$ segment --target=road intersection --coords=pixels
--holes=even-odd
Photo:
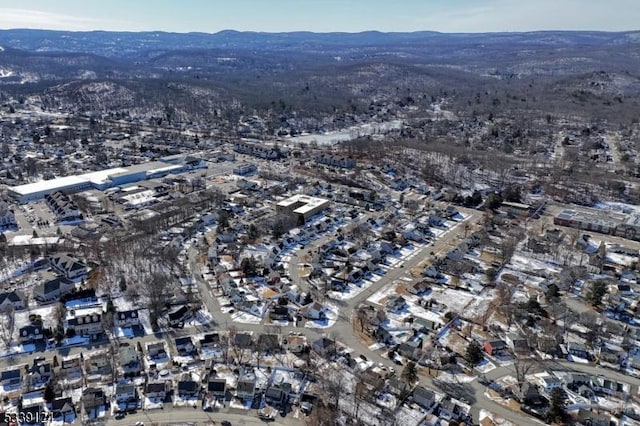
[[[350,299],[341,301],[340,314],[335,324],[327,329],[320,329],[297,327],[292,325],[278,326],[280,334],[297,333],[303,334],[311,341],[330,333],[334,338],[352,349],[355,354],[365,354],[370,361],[390,367],[395,367],[394,363],[383,355],[381,350],[373,350],[354,335],[352,316],[356,308],[375,292],[396,282],[410,273],[411,269],[424,265],[424,261],[429,258],[431,252],[438,254],[446,251],[462,239],[460,233],[477,223],[481,218],[481,213],[473,210],[467,210],[463,221],[468,227],[460,223],[432,244],[419,248],[416,253],[402,263],[404,267],[391,269],[379,280],[370,284],[368,288]],[[239,330],[250,331],[258,334],[265,331],[265,324],[241,324],[233,321],[230,314],[222,311],[218,300],[213,294],[211,285],[202,275],[199,250],[193,245],[188,249],[187,258],[188,265],[197,282],[202,302],[213,316],[212,322],[198,327],[198,329],[188,328],[167,331],[125,340],[130,345],[145,344],[149,342],[210,331],[223,330],[232,324]],[[480,409],[488,410],[505,419],[519,425],[539,425],[538,421],[504,406],[486,396],[486,387],[476,379],[469,383],[465,383],[466,398],[472,406],[471,415],[477,423]],[[614,371],[600,369],[591,365],[577,364],[555,360],[539,361],[537,369],[578,371],[600,376],[606,371],[606,376],[640,387],[640,380]],[[167,410],[161,414],[153,413],[137,414],[141,421],[145,422],[145,416],[153,420],[157,417],[159,422],[168,422],[171,418],[180,419],[180,423],[192,421],[205,423],[219,417],[193,412],[185,416],[182,411]],[[297,272],[299,262],[305,254],[315,250],[331,239],[331,235],[319,239],[291,256],[289,272],[292,281],[302,286],[306,285]],[[32,363],[34,358],[42,355],[34,353],[0,358],[0,367]],[[513,375],[513,367],[500,366],[483,375],[490,381],[508,375]],[[66,348],[57,348],[58,354],[63,356],[77,354],[98,348],[99,342],[93,347],[89,345]],[[420,375],[420,384],[432,389],[439,389],[442,385],[429,376]],[[368,219],[371,215],[365,215],[360,221],[345,228],[346,231]],[[255,419],[247,418],[238,424],[259,424]]]

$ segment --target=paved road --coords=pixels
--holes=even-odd
[[[464,228],[464,224],[459,224],[455,229],[442,236],[433,244],[420,249],[412,258],[404,262],[404,267],[390,270],[378,281],[371,284],[369,288],[353,298],[342,303],[340,315],[335,325],[327,330],[322,330],[290,326],[280,327],[281,333],[298,332],[313,340],[329,332],[340,342],[352,348],[356,355],[365,354],[371,361],[391,367],[396,367],[392,361],[381,356],[381,351],[373,351],[355,337],[350,318],[355,308],[373,293],[406,275],[429,255],[430,251],[443,252],[449,249],[450,245],[455,244]],[[222,312],[217,299],[211,294],[209,285],[202,277],[198,260],[198,250],[192,246],[188,251],[188,263],[197,281],[202,300],[215,319],[213,323],[200,327],[196,330],[188,328],[131,339],[121,339],[134,345],[140,342],[143,346],[148,342],[160,339],[167,339],[209,330],[219,330],[233,323],[230,315]],[[141,412],[121,420],[109,419],[109,424],[132,424],[137,421],[182,422],[208,422],[210,418],[217,421],[226,419],[235,424],[262,424],[256,417],[235,414],[205,413],[200,410],[183,409],[173,409],[159,412]],[[504,407],[489,399],[484,395],[485,387],[476,381],[466,384],[460,384],[472,404],[472,415],[477,422],[480,408],[488,410],[503,418],[520,425],[539,425],[539,422]],[[640,385],[640,380],[617,372],[596,368],[594,366],[570,363],[562,361],[547,361],[542,364],[547,369],[560,369],[580,371],[595,375],[604,374],[615,379],[638,386]],[[297,275],[297,260],[306,252],[314,250],[332,237],[328,236],[315,241],[312,245],[293,255],[290,264],[292,280],[299,284],[303,284]],[[0,358],[0,366],[4,367],[32,362],[33,358],[42,354],[37,353],[28,355]],[[485,375],[491,379],[513,374],[512,367],[499,367]],[[240,329],[260,333],[264,331],[264,324],[235,324]],[[75,354],[92,349],[87,346],[59,349],[61,355]],[[432,389],[442,388],[429,377],[421,377],[421,384]],[[479,221],[481,213],[471,210],[470,215],[465,221],[470,224]],[[289,414],[284,422],[298,421]]]
[[[205,412],[199,408],[195,409],[189,408],[175,408],[168,410],[139,411],[135,414],[130,414],[120,421],[110,417],[105,423],[116,426],[134,425],[138,422],[143,422],[146,426],[150,426],[152,423],[162,425],[192,423],[198,425],[220,425],[223,420],[230,421],[233,426],[239,425],[248,426],[259,425],[263,426],[266,424],[257,417],[256,410],[248,410],[246,414],[240,413],[233,413]],[[289,414],[285,419],[278,417],[268,423],[277,426],[282,426],[299,424],[299,419],[294,419]]]

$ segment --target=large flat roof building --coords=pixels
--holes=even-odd
[[[299,194],[281,201],[276,204],[276,212],[280,214],[290,214],[296,216],[299,222],[304,222],[314,215],[319,213],[329,206],[329,200],[321,198],[308,196],[309,195]]]
[[[605,211],[594,209],[581,208],[580,210],[564,209],[554,217],[554,224],[589,231],[613,235],[632,240],[640,241],[640,216],[633,214],[630,215],[617,212]]]
[[[162,160],[139,164],[124,168],[120,167],[86,173],[78,175],[67,176],[39,182],[9,187],[9,194],[19,202],[26,202],[41,199],[46,195],[55,192],[72,193],[92,189],[102,190],[148,179],[163,177],[171,173],[182,173],[197,168],[207,167],[204,161],[197,162],[190,158],[186,158],[191,161],[180,164],[174,164],[175,158],[171,162]]]

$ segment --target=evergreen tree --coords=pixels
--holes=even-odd
[[[418,381],[418,372],[417,367],[415,362],[409,361],[404,367],[402,371],[401,376],[402,381],[409,385],[411,385]]]
[[[480,346],[477,342],[473,341],[467,346],[464,357],[468,364],[470,368],[473,368],[479,364],[484,358],[482,350]]]

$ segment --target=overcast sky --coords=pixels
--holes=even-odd
[[[445,32],[478,32],[556,30],[598,30],[613,31],[640,29],[640,0],[223,0],[26,0],[21,2],[0,0],[0,28],[31,28],[69,30],[112,30],[135,31],[159,30],[175,32],[215,32],[226,29],[275,32],[304,30],[322,32],[341,31],[354,32],[368,30],[391,31],[406,31],[429,30]]]

